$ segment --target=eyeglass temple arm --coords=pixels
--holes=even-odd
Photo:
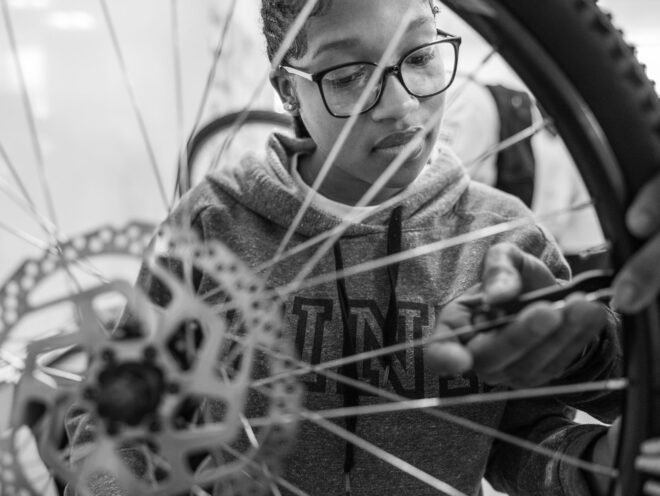
[[[442,30],[438,28],[436,28],[436,31],[438,35],[443,36],[447,38],[460,38],[460,37]]]
[[[306,79],[313,82],[313,78],[312,74],[307,73],[294,68],[289,66],[281,65],[280,64],[279,68],[291,74],[297,75]]]

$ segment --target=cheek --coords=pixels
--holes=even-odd
[[[434,142],[438,137],[443,114],[445,110],[445,99],[446,93],[441,94],[430,98],[423,102],[423,107],[425,110],[425,121],[432,119],[436,122],[428,136],[429,139]]]
[[[334,117],[328,112],[319,93],[318,88],[314,87],[305,91],[301,91],[299,95],[301,106],[301,117],[314,142],[316,143],[318,149],[326,154],[329,152],[341,133],[342,129],[347,124],[347,119],[342,119]],[[350,142],[355,132],[354,130],[346,143]]]
[[[429,98],[423,102],[423,106],[427,112],[427,119],[431,118],[435,118],[436,122],[440,122],[440,121],[445,110],[445,104],[446,92]]]
[[[306,87],[304,90],[300,89],[298,93],[300,101],[300,110],[302,119],[311,136],[317,144],[324,138],[324,134],[327,134],[328,122],[332,117],[326,110],[317,87]]]

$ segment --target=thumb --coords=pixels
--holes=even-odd
[[[510,243],[499,243],[490,248],[485,259],[482,277],[484,296],[484,301],[490,304],[494,304],[508,301],[523,293],[556,284],[556,279],[547,266],[537,258],[523,251],[518,247]]]

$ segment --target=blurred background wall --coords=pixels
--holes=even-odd
[[[156,222],[165,216],[165,206],[125,80],[129,80],[159,175],[168,198],[172,195],[177,159],[184,137],[193,125],[230,2],[205,0],[178,3],[178,34],[174,34],[171,3],[160,0],[108,0],[108,9],[124,61],[119,62],[100,3],[87,0],[6,0],[16,49],[12,48],[4,14],[0,19],[0,142],[41,212],[50,216],[38,172],[40,167],[29,129],[22,92],[26,87],[32,107],[43,165],[60,233],[66,237],[106,222],[118,225],[134,218]],[[239,0],[203,117],[242,108],[255,91],[256,81],[263,80],[267,71],[256,0]],[[41,227],[5,194],[0,194],[0,223],[20,230],[45,240]],[[28,244],[5,231],[0,232],[0,276],[33,250]],[[179,119],[174,49],[179,53],[183,117]],[[259,107],[272,107],[273,98],[267,82],[254,103]],[[0,159],[1,186],[17,190],[4,161]],[[25,86],[16,68],[16,55],[20,60]]]

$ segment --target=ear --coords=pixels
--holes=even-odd
[[[279,96],[283,104],[285,110],[293,116],[300,116],[299,103],[295,86],[291,76],[283,70],[279,68],[270,72],[270,80],[271,84]]]

